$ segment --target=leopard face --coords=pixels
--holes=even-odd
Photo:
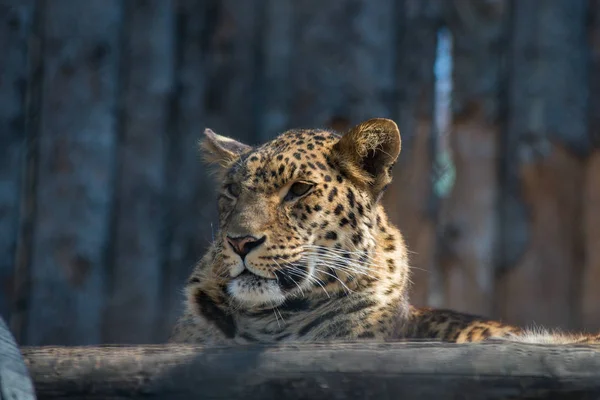
[[[343,135],[323,130],[292,130],[259,147],[251,147],[207,130],[202,144],[203,154],[207,160],[217,164],[219,228],[214,251],[218,256],[193,278],[201,286],[219,286],[222,297],[239,308],[275,307],[293,300],[327,298],[365,286],[380,278],[377,271],[369,270],[375,258],[380,225],[378,201],[385,187],[391,180],[391,169],[400,150],[400,139],[397,126],[391,120],[375,119],[359,125]]]

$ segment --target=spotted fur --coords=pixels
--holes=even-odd
[[[171,340],[178,342],[207,343],[234,343],[290,341],[428,339],[461,342],[480,341],[490,337],[526,341],[535,336],[516,327],[453,311],[411,308],[407,300],[409,269],[406,246],[400,232],[388,220],[379,200],[386,187],[391,181],[391,171],[400,152],[401,140],[396,123],[386,119],[372,119],[353,128],[342,136],[329,130],[290,130],[262,146],[251,147],[207,130],[201,146],[206,160],[217,165],[219,230],[212,245],[193,271],[186,287],[185,312],[176,325]],[[562,343],[565,339],[597,341],[598,337],[561,335],[556,341]]]

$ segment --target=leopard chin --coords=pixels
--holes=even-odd
[[[276,280],[264,278],[254,274],[247,269],[238,276],[230,281],[227,287],[227,290],[232,299],[241,305],[251,307],[258,306],[271,305],[275,307],[283,303],[287,299]]]
[[[245,267],[242,271],[237,273],[229,283],[227,287],[228,294],[238,303],[250,307],[277,307],[284,303],[289,297],[302,297],[304,294],[303,289],[310,287],[311,280],[314,280],[314,261],[311,257],[306,264],[282,265],[280,269],[274,272],[275,278],[266,278],[254,272],[249,268]],[[304,271],[300,275],[298,271]]]

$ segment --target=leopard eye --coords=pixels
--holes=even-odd
[[[236,198],[240,195],[241,190],[239,185],[235,183],[233,183],[226,185],[226,187],[225,187],[228,194],[233,197]]]
[[[298,198],[307,194],[314,185],[313,183],[307,182],[295,182],[290,188],[284,199],[285,201],[289,201]]]

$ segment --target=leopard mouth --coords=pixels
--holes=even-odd
[[[235,277],[235,278],[256,279],[260,279],[268,281],[275,280],[277,279],[275,278],[267,278],[257,274],[251,271],[247,268],[245,268],[242,272]]]
[[[227,288],[227,292],[236,302],[244,307],[262,307],[266,305],[271,307],[282,304],[291,295],[295,295],[302,292],[302,288],[306,288],[309,281],[310,269],[311,262],[301,263],[297,262],[281,264],[278,269],[273,269],[273,277],[265,277],[255,272],[246,265],[240,265],[238,270],[231,274],[231,279]]]
[[[273,282],[277,284],[280,288],[286,292],[288,292],[298,287],[298,285],[302,284],[303,279],[289,274],[284,271],[275,271],[275,278],[266,278],[254,273],[246,268],[241,273],[237,275],[234,279],[241,279],[245,282],[250,284],[262,282],[266,283]]]
[[[246,268],[240,274],[236,276],[236,278],[239,277],[250,276],[254,276],[258,277],[258,276]]]

